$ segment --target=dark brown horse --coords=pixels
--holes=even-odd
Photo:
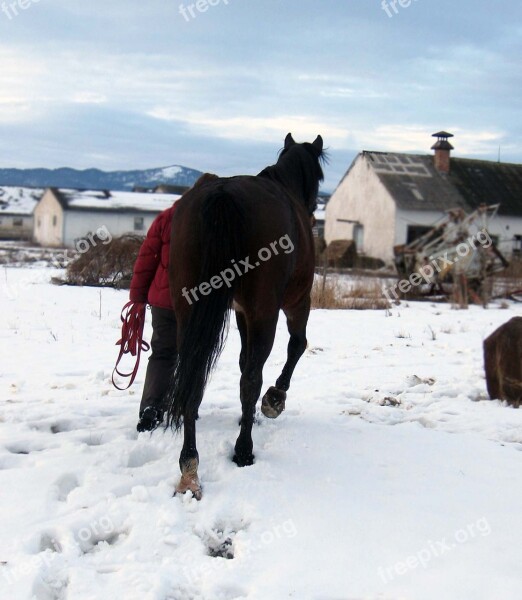
[[[184,443],[180,457],[181,480],[176,489],[180,493],[191,491],[196,498],[201,498],[201,488],[197,472],[199,460],[196,444],[196,421],[207,380],[222,350],[228,328],[229,309],[234,308],[242,345],[239,362],[241,372],[240,391],[242,414],[240,433],[235,445],[234,460],[238,466],[250,465],[254,462],[252,434],[256,403],[261,393],[263,367],[272,349],[280,308],[284,311],[290,336],[287,361],[274,387],[270,387],[263,398],[261,410],[266,417],[275,418],[284,410],[286,395],[295,366],[306,348],[306,332],[314,270],[314,245],[310,220],[315,209],[319,183],[322,179],[323,140],[319,135],[313,143],[297,144],[289,133],[276,164],[265,169],[258,176],[240,176],[228,178],[205,177],[182,197],[173,217],[169,273],[171,295],[178,325],[178,360],[166,398],[167,412],[166,425],[179,429],[184,426]]]

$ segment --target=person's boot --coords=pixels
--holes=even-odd
[[[164,411],[160,409],[153,406],[147,406],[140,415],[137,427],[137,432],[151,431],[155,429],[159,425],[163,422]]]

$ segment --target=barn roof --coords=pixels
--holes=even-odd
[[[510,216],[522,216],[522,164],[499,163],[488,161],[457,158],[452,157],[450,162],[451,168],[449,177],[455,186],[471,207],[475,209],[481,204],[500,204],[499,213]]]
[[[469,212],[476,209],[480,204],[500,204],[499,213],[509,216],[522,216],[522,165],[451,157],[449,174],[441,173],[436,169],[432,155],[420,155],[363,151],[363,154],[389,192],[399,208],[406,210],[430,210],[442,211],[452,208],[462,208]]]
[[[0,216],[4,215],[21,216],[31,216],[37,204],[44,192],[44,188],[37,188],[14,186],[0,186]]]
[[[175,194],[111,191],[99,190],[85,190],[58,188],[51,188],[54,194],[65,210],[91,211],[134,212],[160,212],[168,208],[182,196]]]
[[[449,179],[435,168],[432,155],[415,155],[398,153],[362,152],[400,209],[408,210],[420,210],[443,211],[449,208],[458,208],[469,209],[465,200]]]

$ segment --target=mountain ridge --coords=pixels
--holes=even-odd
[[[0,168],[0,185],[7,186],[42,187],[54,187],[88,189],[99,189],[117,191],[131,191],[135,188],[153,188],[159,185],[192,186],[201,175],[201,171],[178,165],[157,168],[111,171],[105,171],[95,168],[90,168],[81,170],[68,167],[61,167],[56,169],[38,168],[27,169],[7,168]]]

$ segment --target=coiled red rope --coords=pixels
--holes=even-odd
[[[121,338],[116,344],[121,346],[119,354],[112,375],[112,384],[119,390],[124,390],[129,388],[133,383],[138,371],[141,351],[148,351],[151,345],[143,340],[143,331],[145,322],[146,308],[146,303],[129,301],[123,308],[121,314],[122,327]],[[127,373],[122,373],[118,368],[120,361],[126,353],[136,358],[135,366],[131,372]],[[120,387],[114,380],[115,374],[125,379],[130,378],[128,384],[124,387]]]

